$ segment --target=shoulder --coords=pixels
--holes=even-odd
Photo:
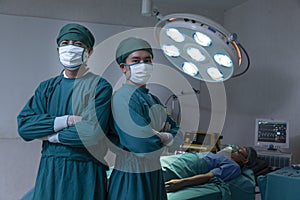
[[[88,85],[86,86],[91,88],[95,86],[101,89],[105,89],[104,88],[112,91],[112,87],[111,85],[106,79],[99,75],[97,75],[91,72],[87,73],[89,74],[86,74],[83,80],[84,83]]]
[[[62,75],[58,75],[58,76],[53,77],[49,79],[43,81],[39,84],[39,88],[46,88],[55,86],[55,85],[61,81],[63,77]]]
[[[149,93],[151,96],[153,100],[154,98],[155,103],[160,104],[162,104],[159,98],[156,96],[150,93]]]
[[[119,89],[114,92],[113,97],[114,100],[122,99],[126,100],[124,99],[128,99],[132,96],[130,95],[135,91],[130,87],[129,87],[126,85],[122,85]]]
[[[84,80],[97,81],[105,84],[110,85],[110,84],[106,79],[99,75],[97,75],[91,72],[88,72],[83,78]]]
[[[207,153],[206,157],[210,158],[211,160],[215,160],[215,162],[221,164],[219,165],[226,164],[230,164],[239,166],[238,165],[235,161],[234,161],[222,155],[217,153],[213,153],[209,152],[210,153]]]
[[[114,96],[119,97],[119,96],[130,97],[135,93],[136,93],[137,89],[137,87],[129,85],[130,84],[123,84],[119,89],[115,91]]]
[[[138,87],[133,86],[131,85],[125,84],[113,93],[113,102],[114,104],[123,105],[125,104],[131,107],[137,107],[143,102],[143,98],[139,91],[138,92]]]

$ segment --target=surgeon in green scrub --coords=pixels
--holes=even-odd
[[[19,135],[26,141],[30,141],[38,139],[43,141],[40,163],[35,185],[32,191],[32,199],[37,200],[98,200],[107,198],[107,184],[106,171],[107,167],[99,157],[106,155],[105,140],[108,128],[108,123],[111,112],[111,104],[112,86],[103,78],[88,71],[87,62],[92,53],[95,40],[93,35],[86,27],[79,24],[72,23],[62,27],[57,38],[57,50],[59,59],[63,69],[61,74],[40,83],[35,92],[21,111],[17,117]],[[91,151],[97,149],[97,157],[93,156]]]
[[[150,93],[146,86],[146,84],[150,77],[154,67],[152,63],[153,53],[151,46],[148,42],[140,38],[131,37],[121,41],[116,52],[116,60],[119,66],[126,78],[126,82],[114,94],[112,98],[112,112],[114,120],[114,128],[119,139],[118,148],[116,151],[116,158],[114,168],[109,179],[108,200],[163,200],[167,199],[160,162],[160,156],[167,147],[172,152],[181,144],[182,138],[182,134],[179,128],[171,117],[167,114],[166,110],[157,97]]]

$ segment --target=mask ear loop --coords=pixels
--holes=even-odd
[[[128,67],[130,72],[130,74],[128,78],[125,79],[130,80],[132,73],[130,64]]]
[[[90,51],[88,49],[83,47],[84,49],[84,51],[82,53],[82,65],[87,66],[87,62],[90,56],[88,51]]]
[[[130,74],[130,76],[125,78],[127,79],[125,80],[130,80],[131,76],[131,65],[129,64],[124,63],[120,63],[120,65],[123,65],[129,68]],[[126,72],[123,73],[126,74]]]

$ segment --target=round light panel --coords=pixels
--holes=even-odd
[[[167,59],[177,68],[194,78],[209,82],[221,82],[230,78],[233,74],[235,66],[237,68],[239,64],[239,59],[237,50],[230,39],[232,34],[230,33],[220,25],[209,19],[201,16],[189,14],[174,14],[163,17],[156,26],[156,35],[162,50]]]

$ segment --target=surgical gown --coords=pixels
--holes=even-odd
[[[26,141],[42,138],[54,134],[54,123],[55,117],[67,115],[77,115],[82,116],[82,121],[75,125],[64,128],[58,132],[59,143],[51,143],[46,140],[43,141],[42,148],[42,154],[33,194],[33,200],[95,200],[106,199],[107,195],[107,184],[106,171],[107,167],[101,158],[106,154],[105,141],[105,135],[108,129],[108,122],[110,115],[110,107],[112,88],[110,84],[104,79],[92,73],[88,73],[81,78],[65,78],[62,74],[41,83],[20,113],[17,118],[19,135]]]
[[[112,110],[114,121],[114,125],[116,132],[119,137],[119,149],[116,150],[116,159],[114,168],[109,179],[108,200],[163,200],[167,199],[160,162],[160,157],[165,147],[158,136],[153,134],[153,129],[159,131],[166,120],[171,125],[171,129],[167,131],[174,136],[174,148],[180,144],[182,137],[178,137],[181,133],[177,125],[167,114],[165,109],[156,96],[150,94],[148,89],[143,87],[138,87],[129,84],[125,84],[113,95],[112,102]]]

